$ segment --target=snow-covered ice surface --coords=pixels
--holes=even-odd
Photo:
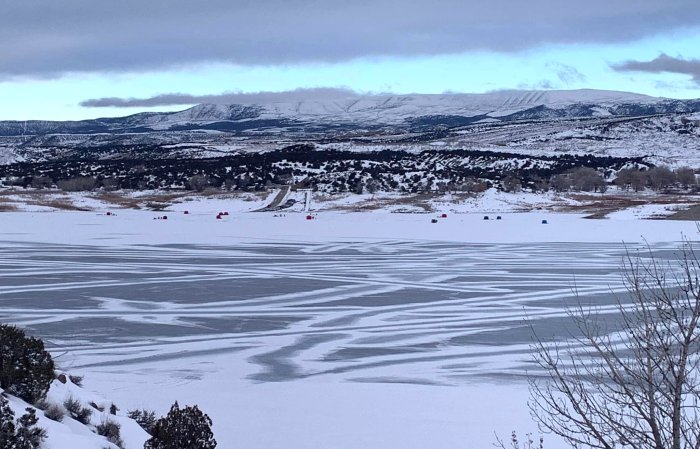
[[[109,216],[104,212],[5,212],[0,215],[0,238],[12,242],[43,242],[48,243],[105,246],[175,244],[225,245],[260,242],[268,244],[277,242],[320,243],[351,242],[361,246],[370,241],[434,241],[470,243],[633,242],[644,240],[655,242],[679,241],[683,232],[691,238],[698,231],[694,222],[669,220],[638,220],[632,213],[615,215],[611,220],[586,220],[583,215],[537,211],[526,213],[499,212],[507,207],[502,203],[493,202],[493,212],[466,213],[452,213],[452,208],[444,207],[448,217],[434,224],[430,221],[444,212],[414,214],[319,212],[314,220],[306,220],[306,213],[232,213],[222,219],[215,219],[217,211],[227,211],[227,204],[217,201],[213,205],[181,204],[171,207],[191,212],[186,216],[181,210],[156,212],[112,209],[114,215]],[[168,220],[157,220],[165,214]],[[498,213],[503,220],[495,220]],[[540,224],[547,219],[548,225]]]
[[[569,330],[565,310],[573,299],[572,286],[614,319],[612,291],[624,295],[618,268],[628,249],[644,248],[643,236],[661,258],[669,257],[683,234],[693,239],[697,233],[694,222],[631,219],[587,220],[578,215],[547,213],[506,213],[484,220],[484,214],[451,214],[431,224],[436,214],[320,213],[311,221],[304,214],[236,213],[219,220],[203,209],[189,214],[170,212],[166,221],[153,218],[164,213],[122,210],[115,217],[92,212],[11,212],[0,214],[0,321],[19,324],[47,339],[63,368],[86,376],[85,387],[127,409],[146,407],[165,413],[173,401],[198,404],[213,418],[215,434],[223,448],[486,448],[494,441],[493,431],[505,437],[514,429],[522,433],[534,430],[526,405],[531,333],[525,315],[541,337],[566,338]],[[558,447],[553,437],[547,437],[547,447]]]

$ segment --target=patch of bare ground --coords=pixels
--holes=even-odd
[[[207,189],[202,192],[183,191],[175,192],[158,192],[143,194],[133,194],[129,192],[100,192],[90,196],[105,203],[112,205],[117,208],[130,209],[146,209],[154,211],[162,211],[175,204],[196,200],[203,197],[209,198],[232,199],[241,199],[245,201],[254,201],[266,198],[270,192],[266,191],[241,193],[237,192],[223,192],[218,189]]]
[[[34,197],[45,197],[47,194],[61,192],[59,191],[53,191],[41,189],[8,189],[4,190],[0,190],[0,197],[16,196],[33,198]]]
[[[118,208],[131,209],[140,209],[140,200],[135,198],[127,197],[124,195],[112,192],[102,192],[91,196],[94,197],[93,198],[104,202]]]
[[[0,204],[1,210],[20,210],[17,204],[29,206],[37,206],[51,208],[59,210],[72,211],[89,211],[89,208],[78,206],[74,204],[69,196],[65,196],[61,197],[62,192],[39,190],[22,190],[20,191],[3,191],[0,195]],[[12,196],[12,199],[8,203],[8,196]]]
[[[669,216],[665,217],[666,219],[677,220],[700,221],[700,204],[695,204],[684,210],[680,210]]]
[[[440,196],[434,194],[417,194],[413,195],[391,198],[372,198],[359,202],[351,204],[343,204],[334,206],[333,210],[341,211],[356,212],[371,211],[391,208],[395,209],[402,206],[409,208],[416,208],[420,209],[424,212],[435,212],[431,201]],[[314,202],[322,202],[321,198],[315,197]],[[406,210],[412,212],[416,210]]]
[[[227,194],[220,189],[212,187],[209,187],[200,192],[198,192],[198,195],[203,196],[211,197],[215,197]]]
[[[77,206],[68,200],[60,199],[50,199],[52,200],[45,201],[27,202],[26,204],[32,205],[36,205],[48,207],[60,210],[71,211],[90,211],[91,209],[83,207]]]
[[[10,203],[4,202],[0,202],[0,212],[7,212],[18,211],[17,207]]]
[[[612,195],[597,196],[581,194],[579,195],[569,195],[570,198],[578,202],[580,204],[568,204],[556,209],[561,212],[570,212],[588,214],[583,218],[594,219],[604,219],[611,213],[634,207],[653,204],[662,205],[693,205],[697,203],[697,198],[693,197],[677,195],[658,195],[652,196]],[[664,219],[675,219],[671,216]]]
[[[466,192],[461,192],[459,193],[453,193],[452,196],[453,201],[457,203],[462,203],[468,200],[475,198],[477,195],[476,193]]]
[[[91,196],[94,198],[118,208],[129,209],[147,209],[157,211],[165,210],[173,204],[179,202],[188,194],[184,192],[172,193],[155,193],[137,196],[133,196],[123,192],[100,192]]]
[[[27,206],[37,206],[50,208],[67,211],[88,211],[92,209],[88,208],[75,205],[70,199],[66,198],[44,197],[38,196],[31,199],[24,199],[21,203]]]

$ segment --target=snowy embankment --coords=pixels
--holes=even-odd
[[[216,214],[222,211],[237,213],[275,210],[278,214],[309,211],[320,212],[407,213],[412,214],[439,213],[462,214],[532,212],[577,212],[599,218],[627,219],[632,218],[662,218],[700,203],[700,195],[686,193],[676,194],[661,194],[652,191],[632,192],[614,188],[606,193],[558,192],[505,192],[492,188],[480,193],[408,193],[388,192],[356,194],[352,193],[327,194],[305,190],[292,191],[286,188],[257,192],[227,192],[216,190],[205,193],[186,191],[171,191],[65,192],[53,189],[27,190],[0,189],[0,212],[32,212],[77,211],[102,213],[128,210],[205,213]]]
[[[54,189],[36,190],[7,190],[0,190],[0,211],[43,212],[59,211],[63,210],[104,212],[124,209],[139,210],[152,210],[203,211],[228,210],[234,212],[246,212],[259,209],[267,205],[276,195],[278,190],[256,193],[199,194],[185,191],[174,192],[144,191],[97,192],[66,192]]]
[[[119,447],[111,443],[104,437],[96,434],[96,426],[108,421],[116,423],[120,426],[120,434],[124,449],[142,449],[146,440],[150,437],[136,422],[126,416],[126,410],[115,410],[116,414],[110,413],[110,408],[115,404],[111,401],[106,400],[101,396],[73,384],[67,376],[63,374],[62,379],[65,383],[57,379],[53,381],[45,401],[49,405],[62,409],[65,414],[60,421],[49,419],[42,410],[36,409],[36,415],[38,419],[37,426],[46,430],[46,439],[40,448],[45,449],[119,449]],[[91,411],[89,422],[84,424],[72,418],[66,411],[63,405],[65,401],[70,399],[76,401],[82,406]],[[32,406],[19,398],[8,395],[9,403],[17,418],[23,414],[25,409]]]

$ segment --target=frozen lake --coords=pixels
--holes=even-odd
[[[197,232],[198,243],[186,243],[198,222],[182,222],[164,234],[157,231],[176,223],[158,223],[131,215],[111,228],[100,217],[76,214],[57,217],[70,223],[67,234],[50,232],[50,224],[40,224],[44,228],[25,233],[20,218],[11,215],[0,253],[0,321],[23,325],[47,340],[62,369],[86,376],[85,386],[117,402],[125,410],[143,406],[164,413],[173,401],[199,404],[212,418],[221,448],[274,449],[422,448],[491,447],[494,431],[506,436],[514,429],[522,433],[536,430],[528,415],[526,371],[533,369],[528,353],[533,329],[543,338],[567,339],[571,332],[565,309],[574,302],[573,288],[608,315],[611,328],[615,325],[614,294],[625,295],[619,271],[627,250],[641,248],[639,244],[576,242],[565,243],[531,242],[522,243],[434,242],[402,238],[352,238],[349,225],[334,231],[331,223],[314,223],[319,231],[344,233],[342,240],[313,234],[302,220],[280,228],[273,219],[259,220],[264,230],[283,230],[270,240],[226,235],[235,231],[255,235],[255,219],[247,218],[235,227],[211,227],[212,233]],[[405,233],[440,229],[423,224],[424,217],[397,217],[410,223],[400,228]],[[478,231],[481,219],[467,217],[444,225],[455,236],[462,221]],[[661,258],[669,257],[677,243],[656,240],[651,244]],[[675,240],[676,225],[652,222],[647,227]],[[573,225],[548,228],[563,235],[591,222],[568,219]],[[215,238],[228,244],[210,244],[215,231],[225,236]],[[390,216],[379,234],[390,234]],[[620,231],[622,225],[592,223]],[[506,224],[518,232],[516,218]],[[303,240],[293,233],[308,232]]]
[[[619,269],[627,248],[619,244],[452,244],[388,241],[333,244],[243,244],[227,247],[180,245],[118,247],[18,244],[0,249],[0,320],[26,326],[46,339],[72,369],[119,367],[149,361],[206,358],[207,354],[241,352],[241,361],[251,365],[250,381],[266,382],[339,375],[347,381],[455,384],[474,376],[524,375],[532,324],[539,336],[565,338],[568,334],[566,308],[574,302],[572,289],[604,309],[613,305],[615,292],[624,292]],[[188,375],[199,377],[195,367]]]

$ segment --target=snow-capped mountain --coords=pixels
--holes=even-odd
[[[633,116],[700,111],[700,100],[674,100],[621,92],[590,90],[567,91],[505,91],[483,94],[399,95],[349,96],[345,98],[332,97],[327,100],[293,101],[264,100],[260,103],[219,105],[215,104],[198,105],[184,111],[165,113],[141,113],[125,117],[66,122],[32,121],[0,121],[0,136],[37,136],[54,134],[143,133],[166,131],[178,132],[198,129],[228,132],[254,131],[279,132],[288,131],[292,132],[307,131],[314,132],[337,131],[339,127],[374,130],[386,126],[410,129],[422,126],[452,126],[483,122],[622,116]]]
[[[518,152],[527,154],[584,153],[622,157],[647,157],[666,163],[700,163],[700,100],[681,100],[651,97],[632,93],[592,90],[566,91],[503,91],[484,94],[386,95],[363,96],[347,93],[330,95],[326,98],[242,97],[238,104],[202,104],[177,112],[147,112],[124,117],[61,122],[41,121],[0,121],[0,164],[67,159],[140,159],[194,157],[214,157],[240,152],[273,150],[302,142],[313,143],[320,149],[377,151],[387,149],[418,151],[435,148]]]

